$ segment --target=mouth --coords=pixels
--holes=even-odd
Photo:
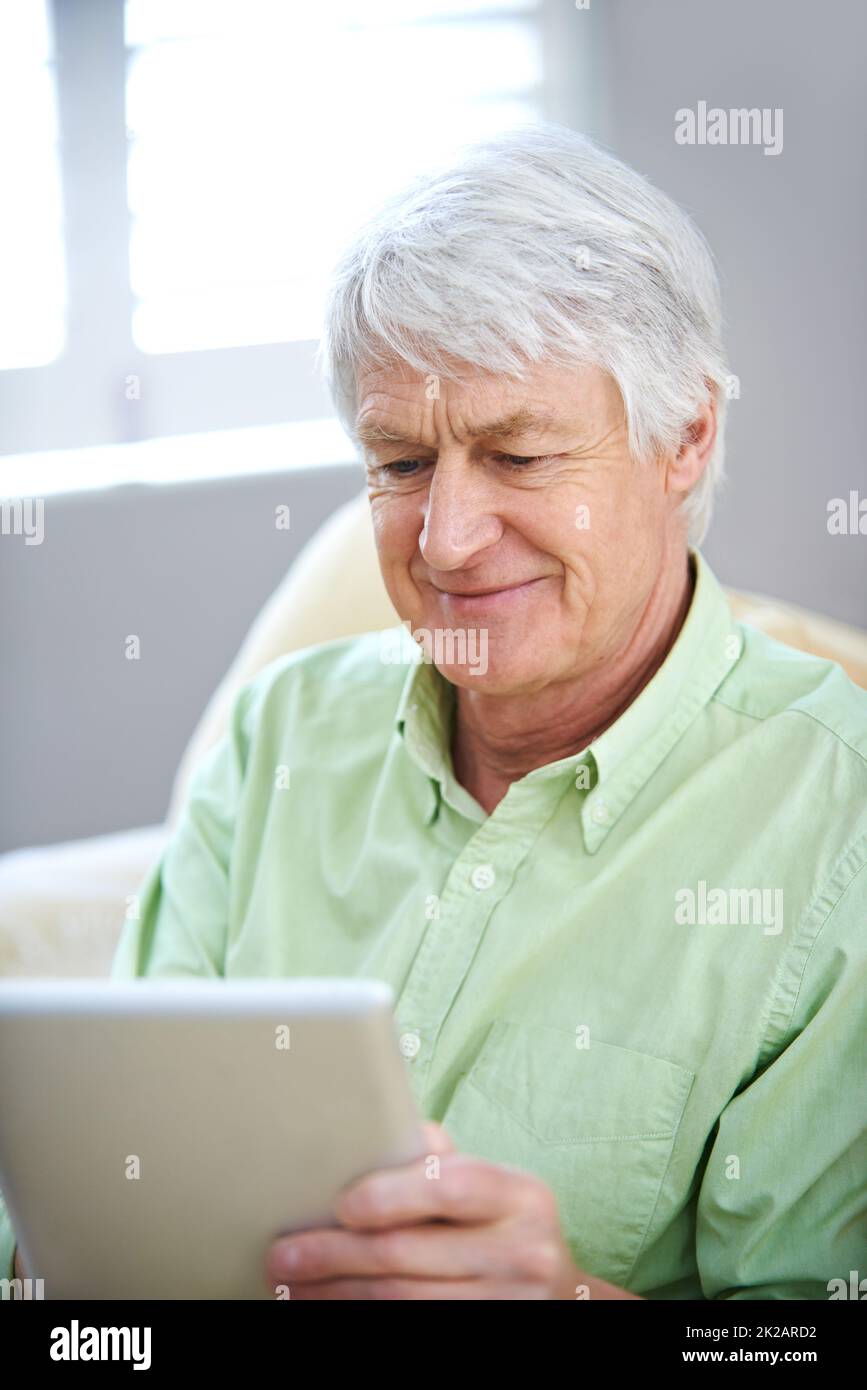
[[[434,585],[434,589],[438,595],[438,601],[446,608],[457,614],[470,615],[493,611],[519,603],[536,592],[537,588],[547,580],[549,575],[509,585],[477,590],[446,590]]]

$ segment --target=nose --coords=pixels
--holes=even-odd
[[[472,469],[468,461],[444,458],[441,453],[434,468],[424,503],[424,522],[419,541],[420,551],[425,561],[432,569],[444,571],[457,569],[471,562],[474,556],[496,543],[502,535],[503,526],[494,509],[494,501],[489,483]]]

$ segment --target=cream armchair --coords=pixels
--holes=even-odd
[[[306,545],[254,623],[233,664],[207,705],[177,771],[165,824],[51,846],[19,850],[0,857],[0,975],[100,975],[108,972],[127,904],[170,836],[184,800],[191,771],[209,748],[224,734],[235,695],[260,669],[284,653],[316,643],[390,626],[398,620],[380,578],[366,494],[361,494],[335,512]],[[813,613],[763,596],[727,590],[735,616],[797,648],[839,661],[855,682],[867,688],[867,634]]]

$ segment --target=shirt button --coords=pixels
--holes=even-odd
[[[414,1060],[420,1050],[421,1044],[421,1040],[418,1032],[406,1032],[400,1036],[399,1043],[399,1049],[402,1055],[409,1060]]]
[[[485,891],[493,885],[495,881],[495,872],[492,865],[488,864],[482,864],[475,867],[471,874],[471,882],[474,888],[479,891]]]
[[[601,825],[608,823],[610,816],[608,805],[601,801],[597,801],[592,808],[591,815],[594,822]]]

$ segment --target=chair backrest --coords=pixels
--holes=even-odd
[[[173,825],[185,799],[189,776],[201,757],[225,733],[232,704],[239,690],[265,666],[282,655],[309,645],[391,626],[399,620],[381,579],[366,491],[341,506],[308,542],[259,614],[232,665],[209,702],[185,752],[175,778],[168,818]],[[856,683],[867,688],[867,633],[801,608],[759,595],[726,589],[735,617],[794,647],[839,662]]]

